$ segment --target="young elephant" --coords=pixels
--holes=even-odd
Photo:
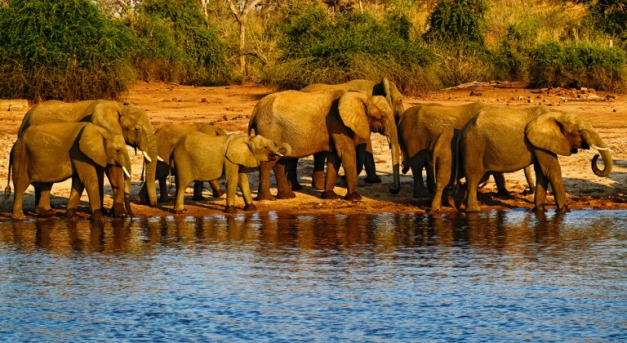
[[[290,146],[284,143],[276,143],[261,136],[251,136],[240,134],[232,134],[225,136],[210,136],[200,132],[191,132],[183,137],[176,145],[172,154],[172,166],[176,179],[176,198],[174,208],[175,214],[184,212],[184,198],[185,188],[193,181],[206,181],[217,180],[224,176],[226,180],[227,195],[225,213],[236,213],[234,205],[237,187],[238,183],[245,202],[244,211],[257,210],[253,203],[247,173],[257,170],[261,162],[275,160],[290,152]]]
[[[597,165],[598,154],[592,159],[592,170],[597,176],[608,177],[613,167],[612,157],[607,146],[599,135],[585,119],[577,115],[558,111],[550,111],[546,113],[539,113],[532,108],[526,109],[503,107],[492,107],[481,110],[463,129],[460,140],[465,175],[468,187],[466,212],[476,212],[480,210],[477,200],[477,188],[482,177],[488,172],[512,172],[533,164],[537,181],[535,197],[535,211],[541,212],[545,211],[546,192],[549,182],[553,190],[558,213],[567,211],[565,189],[562,181],[561,170],[558,159],[558,155],[568,156],[580,149],[594,148],[599,151],[606,167],[602,170]]]
[[[33,126],[25,130],[15,143],[11,152],[10,162],[15,190],[12,217],[15,221],[25,219],[22,207],[24,192],[31,183],[41,186],[42,194],[35,213],[49,213],[49,192],[53,183],[60,182],[72,177],[72,187],[66,214],[72,217],[76,212],[83,189],[87,188],[93,220],[102,219],[102,191],[104,169],[122,168],[129,177],[128,171],[131,165],[124,137],[120,134],[113,134],[98,126],[88,123],[52,123]],[[113,188],[124,189],[124,176],[120,173],[117,178],[109,176]],[[6,190],[10,192],[9,185]]]
[[[159,184],[160,192],[159,202],[165,202],[169,201],[168,191],[166,183],[166,179],[170,172],[169,159],[176,145],[180,139],[191,132],[201,132],[210,136],[225,136],[226,132],[222,129],[209,124],[191,124],[187,125],[177,124],[170,124],[158,129],[155,133],[155,137],[157,141],[158,155],[167,160],[157,162],[156,178]],[[201,201],[205,200],[202,195],[203,181],[196,181],[194,187],[194,194],[192,200],[197,201]],[[224,193],[220,188],[220,182],[213,179],[210,183],[214,197],[219,197]],[[145,194],[147,190],[146,182],[141,189],[140,194]]]

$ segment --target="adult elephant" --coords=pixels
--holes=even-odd
[[[327,172],[324,191],[321,196],[326,199],[334,199],[338,197],[333,190],[336,182],[338,169],[342,163],[346,175],[347,191],[345,199],[354,201],[362,199],[357,190],[356,147],[364,149],[372,131],[384,134],[389,138],[392,152],[393,178],[392,193],[396,193],[400,190],[399,167],[399,150],[396,125],[392,111],[384,97],[371,95],[360,92],[347,92],[343,90],[333,90],[320,92],[283,91],[266,96],[257,103],[249,122],[249,135],[254,130],[257,135],[261,135],[275,141],[287,142],[291,147],[291,153],[285,156],[291,158],[299,158],[323,152],[328,152]],[[290,198],[295,196],[287,181],[283,164],[273,161],[261,163],[258,199],[273,199],[270,190],[270,171],[274,169],[278,191],[277,198]],[[322,177],[323,171],[318,170],[313,178]]]
[[[536,176],[535,211],[544,213],[547,187],[549,182],[553,190],[558,212],[566,212],[568,208],[565,202],[566,196],[557,155],[569,156],[581,149],[593,148],[599,151],[605,164],[603,171],[596,165],[599,155],[595,155],[592,161],[592,170],[597,176],[608,177],[613,167],[612,157],[607,146],[599,135],[587,121],[578,115],[559,111],[540,113],[532,108],[491,107],[483,109],[466,125],[461,134],[461,144],[463,164],[468,187],[466,212],[476,212],[480,210],[477,200],[477,187],[482,177],[488,172],[512,172],[533,164]]]
[[[52,183],[60,182],[72,177],[72,187],[66,213],[68,217],[74,216],[78,207],[82,190],[87,189],[93,219],[101,219],[102,196],[101,192],[105,168],[120,167],[130,179],[129,171],[131,164],[124,139],[121,135],[109,132],[105,129],[89,123],[49,123],[33,126],[23,131],[11,150],[10,169],[15,190],[12,217],[15,221],[25,219],[22,206],[24,192],[31,183],[37,183],[42,191],[35,212],[39,214],[50,214],[49,193]],[[124,187],[124,177],[110,178],[113,189]],[[9,185],[6,192],[10,192]]]
[[[389,81],[387,78],[383,78],[379,83],[370,80],[360,79],[354,80],[339,84],[312,84],[301,89],[302,92],[313,92],[331,90],[360,91],[366,94],[384,96],[393,112],[397,123],[404,111],[403,96],[398,89],[394,82]],[[376,169],[371,142],[369,139],[366,148],[364,152],[359,151],[357,155],[357,175],[361,172],[363,166],[367,174],[365,181],[367,183],[380,183],[381,179],[376,174]],[[292,189],[297,190],[302,188],[298,181],[297,172],[297,161],[296,159],[287,163],[287,169],[288,178],[292,185]],[[316,154],[314,157],[314,171],[324,171],[325,154]],[[321,180],[312,180],[319,183],[312,186],[319,189],[323,188]]]
[[[157,201],[154,182],[158,157],[156,141],[154,135],[154,129],[144,110],[136,106],[108,100],[93,100],[70,103],[54,100],[39,103],[26,113],[18,133],[19,137],[29,126],[55,122],[89,122],[104,128],[113,133],[122,134],[127,144],[143,151],[146,162],[145,178],[147,185],[147,202],[152,206],[156,206]],[[114,210],[118,208],[127,208],[130,212],[130,179],[126,179],[123,195],[114,194],[114,204],[125,203],[125,207],[114,206]]]
[[[399,136],[399,141],[406,164],[403,171],[406,172],[408,167],[411,168],[414,181],[413,197],[418,198],[429,196],[435,189],[432,168],[427,168],[428,162],[431,157],[433,148],[439,136],[446,131],[453,130],[460,130],[487,105],[481,102],[473,102],[467,104],[452,106],[447,106],[431,103],[418,105],[411,107],[404,112],[398,124]],[[504,178],[499,174],[494,174],[500,195],[506,195],[507,191],[505,187]],[[526,172],[530,188],[533,192],[533,183],[529,168]],[[536,106],[533,111],[545,112],[549,110],[547,106]],[[425,187],[423,176],[423,167],[427,172],[427,187]],[[442,144],[439,149],[450,146]]]
[[[170,124],[156,130],[155,135],[158,148],[158,155],[168,161],[158,161],[156,173],[156,178],[159,184],[160,195],[159,202],[165,202],[170,200],[168,194],[166,182],[166,178],[170,173],[170,158],[176,144],[186,135],[192,132],[200,132],[212,136],[225,136],[226,132],[221,128],[208,124]],[[192,200],[197,201],[205,200],[202,195],[203,181],[197,181],[194,186],[194,194]],[[214,197],[219,197],[224,194],[220,187],[220,182],[213,179],[210,183]],[[140,194],[146,194],[148,181],[142,187]]]

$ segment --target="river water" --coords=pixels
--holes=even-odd
[[[280,342],[621,342],[627,341],[627,211],[574,211],[562,216],[550,213],[541,218],[524,210],[494,211],[475,215],[455,214],[432,216],[417,214],[336,215],[322,216],[276,214],[196,217],[166,217],[128,221],[109,221],[96,226],[87,221],[0,222],[0,342],[68,342],[89,341],[142,342],[245,341]]]

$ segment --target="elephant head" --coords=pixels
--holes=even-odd
[[[600,153],[605,165],[603,171],[597,166],[597,162],[599,155],[595,155],[592,161],[592,170],[597,176],[604,177],[609,176],[613,166],[613,161],[609,149],[602,139],[589,123],[579,116],[572,114],[559,111],[553,111],[539,116],[528,124],[526,128],[526,134],[527,138],[532,145],[538,148],[550,151],[558,155],[568,156],[577,152],[577,149],[585,149],[594,148]]]
[[[155,131],[145,111],[139,107],[129,104],[124,104],[117,102],[112,102],[112,105],[103,102],[97,106],[94,110],[93,119],[93,123],[106,128],[109,128],[116,124],[109,121],[117,121],[121,127],[125,142],[131,146],[142,151],[146,162],[145,177],[147,188],[147,199],[143,199],[143,202],[147,202],[152,206],[156,206],[157,202],[156,198],[155,183],[157,162],[159,158],[157,144],[154,134]],[[113,106],[115,113],[115,118],[111,118],[104,109],[99,109],[98,106]]]
[[[366,141],[370,139],[370,132],[375,132],[383,134],[389,139],[392,158],[393,172],[393,184],[389,192],[396,194],[400,191],[399,161],[400,148],[399,145],[396,123],[393,112],[384,96],[372,96],[359,92],[347,92],[339,99],[338,110],[341,118],[344,124],[351,129],[360,140]]]
[[[227,142],[226,157],[230,162],[250,168],[255,168],[260,166],[260,162],[271,161],[290,153],[290,146],[286,143],[276,143],[262,136],[258,135],[254,136],[231,134]]]
[[[395,83],[391,82],[386,78],[383,78],[381,82],[375,85],[373,92],[374,95],[383,95],[394,112],[394,117],[397,124],[400,119],[401,115],[404,113],[403,96],[399,91]]]

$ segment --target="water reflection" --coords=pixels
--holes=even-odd
[[[432,215],[409,214],[329,215],[325,216],[303,215],[282,215],[274,213],[265,216],[251,215],[196,217],[173,216],[152,218],[140,220],[113,220],[102,223],[94,223],[87,221],[33,221],[0,223],[0,243],[15,244],[22,248],[38,248],[57,253],[84,252],[115,253],[144,253],[155,248],[199,249],[204,245],[226,244],[254,246],[258,251],[272,253],[276,249],[296,249],[300,251],[347,250],[372,249],[375,253],[386,254],[421,247],[437,246],[454,247],[470,247],[525,255],[525,250],[568,244],[581,241],[583,234],[586,241],[607,239],[612,224],[605,221],[590,221],[585,231],[569,228],[566,233],[560,231],[566,215],[539,216],[525,211],[489,212],[489,213]]]
[[[499,342],[524,341],[624,341],[627,336],[625,313],[627,306],[624,254],[627,249],[627,211],[575,211],[562,216],[551,214],[543,218],[524,211],[432,216],[413,214],[332,215],[324,216],[269,214],[200,217],[162,217],[139,220],[113,220],[95,225],[87,221],[36,221],[0,223],[0,341],[296,341],[476,341]]]

